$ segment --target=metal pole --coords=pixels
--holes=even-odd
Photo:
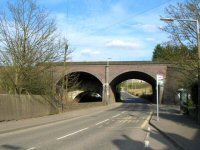
[[[62,100],[61,98],[62,104],[62,111],[63,109],[63,105],[65,99],[66,101],[66,90],[67,86],[66,83],[67,85],[66,81],[67,79],[65,75],[66,71],[66,66],[67,52],[68,46],[66,43],[64,51],[64,58],[63,67],[64,67],[63,71],[63,75],[62,90]]]
[[[106,72],[106,100],[108,104],[110,103],[109,94],[109,59],[110,59],[112,58],[107,58]]]
[[[65,45],[64,59],[64,72],[66,72],[66,64],[67,56],[68,44]],[[64,83],[65,88],[64,97],[65,95],[65,100],[67,100],[66,93],[67,95],[67,89],[68,91],[67,86],[68,79],[65,75],[65,85]]]
[[[200,38],[199,27],[199,23],[197,19],[196,22],[197,26],[196,24],[197,28],[197,40],[198,54],[198,98],[197,109],[198,115],[197,118],[198,116],[197,120],[199,125],[200,123],[200,42],[199,44]]]
[[[158,75],[156,78],[156,89],[157,103],[157,121],[159,121],[159,92],[158,79]]]

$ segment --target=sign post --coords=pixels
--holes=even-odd
[[[157,99],[157,121],[159,121],[159,85],[162,86],[163,86],[164,82],[164,76],[161,74],[157,74],[156,77],[156,85],[157,91],[156,89]]]

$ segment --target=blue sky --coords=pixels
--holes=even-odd
[[[112,58],[112,61],[147,61],[151,60],[154,47],[159,43],[166,41],[168,36],[167,34],[159,30],[159,27],[161,27],[165,24],[159,20],[160,16],[164,16],[164,8],[170,4],[174,4],[182,0],[38,0],[38,3],[47,9],[56,19],[59,31],[68,39],[70,47],[73,52],[71,55],[71,61],[104,61],[108,58]],[[5,6],[5,0],[0,0],[0,6]]]

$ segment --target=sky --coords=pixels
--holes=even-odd
[[[164,24],[160,19],[160,16],[165,16],[164,10],[168,5],[183,1],[185,0],[37,0],[38,4],[48,10],[53,17],[55,17],[58,29],[61,35],[66,37],[68,41],[69,47],[73,52],[70,56],[70,61],[106,61],[109,57],[113,61],[151,61],[154,48],[158,44],[168,40],[168,35],[164,32],[160,30]],[[0,0],[0,7],[5,7],[5,0]]]

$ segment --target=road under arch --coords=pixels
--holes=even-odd
[[[128,71],[130,72],[126,72],[121,74],[116,77],[110,82],[110,86],[112,91],[113,96],[114,94],[115,101],[119,101],[120,97],[120,96],[117,89],[117,85],[124,81],[131,79],[137,79],[142,80],[148,83],[152,86],[153,95],[153,99],[152,102],[155,102],[156,94],[156,80],[151,76],[143,72],[135,71]]]
[[[89,73],[80,71],[81,72],[72,72],[66,75],[65,76],[63,80],[63,78],[59,80],[59,81],[57,84],[60,89],[62,88],[62,83],[67,80],[68,87],[64,86],[64,90],[68,89],[67,90],[68,94],[68,100],[72,101],[81,102],[91,102],[102,101],[102,96],[103,86],[101,82],[98,78],[93,75]],[[62,90],[58,90],[56,91],[60,91]],[[63,93],[62,91],[61,93]]]

